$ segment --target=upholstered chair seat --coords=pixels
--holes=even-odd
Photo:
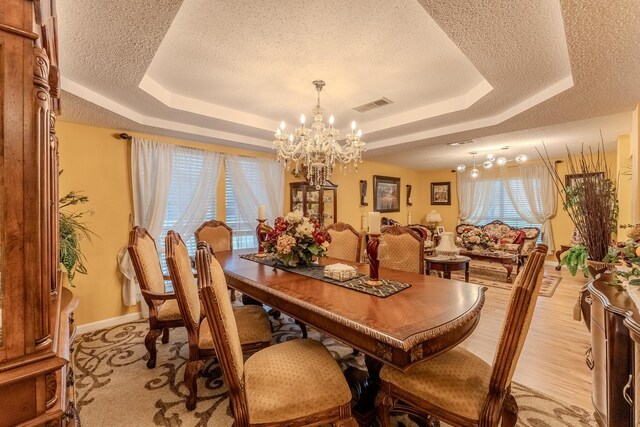
[[[308,339],[302,339],[285,342],[263,350],[249,357],[245,364],[245,385],[250,424],[277,423],[302,417],[310,413],[326,411],[350,403],[351,393],[340,368],[327,349],[319,342]]]
[[[470,351],[457,347],[436,357],[412,366],[405,373],[387,365],[382,368],[380,372],[381,379],[421,399],[429,402],[449,412],[458,414],[469,420],[479,420],[489,385],[492,367]]]
[[[511,392],[511,381],[530,326],[543,277],[543,267],[546,257],[547,245],[537,245],[523,271],[516,277],[492,366],[468,351],[457,347],[432,358],[419,362],[402,372],[385,365],[380,372],[380,388],[376,398],[376,410],[382,427],[391,427],[389,413],[396,411],[404,411],[427,418],[431,418],[430,422],[438,420],[452,426],[513,427],[517,423],[518,406]]]
[[[178,320],[182,320],[182,316],[179,309],[178,305],[177,300],[173,299],[166,301],[162,304],[158,306],[158,312],[157,316],[158,320],[165,321]]]
[[[249,306],[241,306],[233,307],[233,312],[235,316],[238,327],[240,342],[250,344],[250,343],[269,342],[272,336],[270,325],[266,311],[260,306],[251,305]],[[204,316],[200,324],[199,343],[200,349],[214,349],[213,340],[209,324]]]
[[[197,285],[192,272],[191,261],[186,247],[180,235],[170,230],[165,240],[166,259],[181,315],[187,330],[189,346],[189,359],[185,367],[184,380],[189,392],[186,402],[187,409],[191,410],[195,408],[197,400],[197,385],[196,381],[202,370],[206,361],[217,356],[217,350],[213,343],[210,322],[202,321],[206,315],[203,311]],[[267,313],[259,306],[238,308],[231,311],[233,315],[239,317],[235,320],[238,325],[241,351],[249,353],[269,346],[271,339],[271,326]]]
[[[262,426],[316,426],[332,423],[337,427],[356,427],[357,423],[351,414],[351,392],[338,364],[320,342],[306,339],[289,341],[261,350],[249,357],[247,361],[243,360],[238,329],[238,322],[226,293],[227,286],[225,276],[221,266],[212,254],[207,242],[199,242],[196,260],[198,280],[211,329],[225,383],[229,391],[230,407],[237,427]]]

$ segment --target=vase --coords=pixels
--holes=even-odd
[[[586,266],[590,274],[594,279],[598,279],[602,274],[614,272],[616,268],[616,263],[608,263],[600,261],[595,261],[587,259],[585,262],[585,266]]]

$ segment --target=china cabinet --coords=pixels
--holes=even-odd
[[[73,371],[70,366],[71,344],[74,334],[73,313],[77,300],[70,291],[61,285],[63,279],[59,270],[58,241],[58,177],[57,140],[55,133],[55,116],[59,109],[59,80],[55,0],[2,0],[0,4],[0,142],[2,146],[0,150],[0,426],[47,426],[77,425],[78,420],[73,401]]]
[[[326,181],[326,183],[318,188],[310,185],[305,182],[298,182],[290,183],[290,197],[291,201],[290,205],[291,211],[298,210],[302,211],[305,216],[318,218],[322,226],[327,226],[336,222],[337,210],[337,186],[329,181]]]

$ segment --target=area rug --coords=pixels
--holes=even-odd
[[[158,339],[158,355],[156,369],[146,368],[146,350],[143,342],[148,329],[147,321],[138,321],[78,336],[75,341],[74,359],[76,376],[77,405],[83,426],[212,426],[219,427],[232,425],[233,421],[229,408],[226,389],[217,363],[211,362],[205,367],[205,375],[198,380],[198,402],[195,411],[187,411],[185,405],[187,390],[183,382],[184,369],[188,353],[186,333],[184,327],[172,330],[169,344],[161,344]],[[596,426],[595,422],[585,409],[564,404],[528,388],[514,384],[513,391],[520,408],[518,426],[544,427],[569,426]],[[344,369],[349,366],[364,368],[363,355],[354,356],[351,349],[309,328],[309,337],[320,341],[328,348]],[[300,331],[290,318],[284,316],[278,320],[274,320],[274,343],[300,338]],[[404,415],[393,418],[393,424],[400,427],[417,426]]]
[[[470,263],[470,277],[469,282],[482,285],[504,289],[511,289],[513,284],[506,282],[506,270],[502,265],[480,261],[472,260]],[[549,297],[553,296],[556,289],[562,278],[560,275],[553,275],[545,271],[540,291],[540,296]],[[455,271],[451,273],[452,279],[464,281],[464,271]],[[515,266],[511,276],[512,282],[516,280],[516,270]],[[437,272],[433,271],[432,275]]]

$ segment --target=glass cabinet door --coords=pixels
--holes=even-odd
[[[314,189],[308,187],[307,189],[306,198],[305,215],[310,218],[314,217],[319,219],[320,209],[320,200],[321,194],[320,190]]]
[[[331,188],[325,188],[323,192],[323,215],[322,222],[325,227],[332,224],[336,222],[335,218],[336,204],[336,193],[335,189]]]
[[[297,187],[292,189],[292,205],[291,210],[292,212],[296,210],[303,211],[304,211],[304,207],[303,203],[304,199],[304,192],[302,187]]]

